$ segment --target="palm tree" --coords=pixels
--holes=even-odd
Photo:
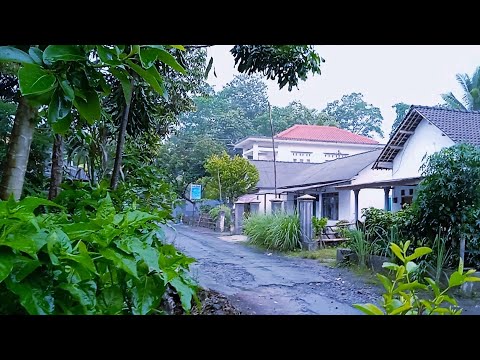
[[[471,79],[467,74],[456,74],[456,79],[460,84],[464,92],[463,99],[463,103],[459,100],[450,92],[446,94],[441,95],[443,99],[448,107],[453,109],[468,110],[480,110],[480,66],[478,66]]]

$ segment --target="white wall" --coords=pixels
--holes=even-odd
[[[265,207],[266,209],[266,213],[269,214],[271,213],[271,200],[275,198],[275,194],[260,194],[258,195],[258,199],[260,202],[259,209],[259,213],[264,214],[265,212]],[[284,200],[283,208],[285,209],[285,204],[287,199],[287,195],[285,194],[280,194],[280,199]]]
[[[417,194],[417,191],[416,186],[398,186],[393,188],[391,192],[392,202],[392,211],[394,212],[398,211],[402,209],[401,204],[401,200],[402,196],[401,194],[401,190],[405,190],[405,196],[409,196],[409,193],[410,189],[413,189],[413,199],[415,199]],[[395,203],[392,201],[396,198],[397,202]]]
[[[416,177],[421,176],[419,169],[422,164],[422,160],[425,155],[430,155],[442,149],[455,144],[448,136],[444,136],[440,130],[435,126],[431,124],[424,119],[421,120],[415,131],[406,142],[403,149],[399,152],[393,161],[393,167],[392,178],[396,179],[403,178]]]

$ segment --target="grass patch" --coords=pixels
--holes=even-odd
[[[312,259],[318,260],[320,263],[331,266],[335,266],[336,260],[336,248],[323,248],[325,249],[320,249],[313,251],[304,251],[306,250],[298,251],[292,251],[288,253],[288,255],[301,258]]]

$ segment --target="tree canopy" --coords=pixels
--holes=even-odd
[[[392,136],[395,131],[407,113],[409,108],[411,106],[402,102],[401,102],[393,105],[392,108],[394,108],[396,112],[396,117],[392,125],[392,128],[390,133],[389,136]]]
[[[326,108],[323,111],[337,120],[339,127],[360,135],[371,137],[376,134],[383,138],[383,132],[381,128],[383,119],[379,108],[367,103],[363,98],[363,94],[359,93],[350,93],[352,94],[342,96],[341,100],[336,100],[327,104]]]
[[[456,98],[454,94],[450,92],[441,95],[443,99],[449,108],[453,109],[468,110],[480,110],[480,66],[478,66],[471,78],[468,74],[456,74],[456,78],[462,89],[463,94],[462,101]]]

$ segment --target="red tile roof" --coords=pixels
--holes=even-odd
[[[274,137],[280,139],[303,140],[329,142],[354,143],[359,144],[377,144],[379,142],[361,135],[355,134],[350,131],[331,126],[305,125],[297,124],[288,129],[284,130]]]

